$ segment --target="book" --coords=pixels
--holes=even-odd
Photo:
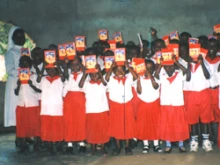
[[[199,39],[197,38],[189,38],[188,41],[189,44],[198,44],[199,43]]]
[[[117,43],[121,43],[122,45],[123,41],[122,34],[121,32],[117,32],[113,34],[113,38],[116,42]]]
[[[87,56],[84,56],[85,64],[86,69],[87,67],[86,73],[94,73],[98,71],[96,68],[97,60],[96,59],[96,55],[91,55]]]
[[[212,35],[208,35],[208,39],[210,40],[211,39],[217,39],[217,37],[211,34]]]
[[[75,36],[75,46],[77,51],[84,51],[86,47],[85,38],[85,36]]]
[[[220,33],[220,24],[215,25],[213,27],[213,31],[216,33]]]
[[[30,79],[30,69],[28,68],[19,68],[18,71],[18,77],[22,84],[28,83],[28,82]]]
[[[115,51],[115,61],[117,64],[118,65],[124,65],[125,59],[126,61],[126,53],[125,48],[116,48]]]
[[[161,62],[162,52],[161,51],[157,51],[155,54],[156,62],[158,64],[162,63]]]
[[[145,60],[142,58],[132,58],[132,66],[134,70],[137,74],[142,76],[143,75],[145,74],[146,70]]]
[[[173,55],[173,49],[169,48],[166,48],[161,50],[161,54],[163,58],[163,60],[161,64],[164,65],[173,65],[174,64],[173,57],[174,53]]]
[[[116,41],[114,40],[108,40],[109,46],[110,44],[110,49],[114,50],[115,48],[116,50]]]
[[[69,60],[73,60],[75,55],[76,55],[76,51],[75,44],[74,42],[69,42],[71,43],[66,43],[65,46],[67,57]]]
[[[175,40],[173,39],[179,40],[179,35],[177,31],[173,31],[175,32],[170,33],[169,38],[170,36],[170,40]]]
[[[177,61],[179,58],[179,44],[169,44],[167,47],[168,49],[172,49],[173,51],[174,56],[175,54]]]
[[[193,44],[189,45],[189,56],[192,57],[193,61],[198,61],[198,57],[200,54],[201,45],[199,44]]]
[[[28,48],[21,48],[21,56],[29,56],[30,58],[30,49]]]
[[[104,59],[104,65],[106,70],[109,70],[114,60],[114,56],[105,56]]]
[[[104,41],[106,41],[108,38],[108,31],[103,29],[98,31],[99,40]]]
[[[49,63],[48,64],[46,67],[46,68],[53,67],[54,67],[54,63],[56,62],[56,51],[54,50],[47,50],[45,51],[44,52],[45,62]]]
[[[66,49],[65,44],[59,44],[58,47],[58,51],[60,60],[64,60],[66,56]]]

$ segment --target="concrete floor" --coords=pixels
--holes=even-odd
[[[0,165],[49,165],[104,165],[143,165],[147,164],[152,165],[156,164],[157,165],[186,165],[184,164],[191,165],[220,165],[220,149],[214,148],[214,152],[207,153],[201,149],[200,149],[198,153],[190,153],[182,154],[178,152],[177,148],[174,148],[171,154],[166,154],[162,153],[160,154],[155,154],[150,149],[150,153],[145,155],[141,153],[141,146],[133,150],[134,155],[130,156],[125,156],[123,151],[120,156],[100,156],[75,155],[71,156],[65,155],[58,155],[52,156],[44,152],[38,154],[31,152],[26,156],[21,154],[16,151],[14,144],[15,134],[12,133],[0,135]]]

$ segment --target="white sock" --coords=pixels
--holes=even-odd
[[[68,142],[68,147],[73,147],[73,146],[72,142]]]
[[[134,141],[137,141],[137,138],[133,138]]]
[[[85,144],[86,143],[82,142],[77,143],[80,145],[78,146],[85,146]]]
[[[154,145],[154,146],[158,146],[159,144],[159,140],[155,140],[153,141]]]
[[[209,134],[202,134],[203,140],[209,140]]]
[[[148,146],[149,144],[148,140],[143,140],[144,147],[146,144]]]

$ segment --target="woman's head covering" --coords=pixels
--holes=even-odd
[[[15,44],[14,43],[12,39],[13,34],[16,29],[18,29],[20,28],[16,26],[12,26],[9,32],[8,39],[8,46],[7,50],[11,49]]]

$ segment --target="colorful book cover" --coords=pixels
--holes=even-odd
[[[66,49],[65,44],[59,44],[58,46],[59,58],[62,60],[64,60],[66,56]]]
[[[113,37],[116,42],[117,43],[121,43],[122,45],[123,41],[122,34],[121,32],[117,32],[113,34]]]
[[[76,36],[75,39],[75,46],[77,51],[84,51],[86,46],[85,40],[85,36]]]
[[[162,60],[162,65],[173,65],[174,64],[173,57],[173,49],[169,48],[164,48],[166,49],[162,49],[161,53],[162,51],[163,62]]]
[[[192,57],[193,61],[197,61],[198,59],[198,57],[200,53],[201,45],[199,44],[192,44],[190,45],[189,46],[189,56]]]
[[[169,38],[170,36],[170,40],[175,40],[173,39],[179,40],[179,35],[177,31],[173,31],[175,32],[170,33]]]
[[[198,44],[199,43],[199,39],[197,38],[189,38],[188,41],[189,44]]]
[[[29,56],[30,58],[30,49],[28,48],[21,48],[21,56]]]
[[[169,45],[169,35],[167,35],[161,38],[164,40],[166,46]]]
[[[56,61],[56,54],[55,50],[47,50],[45,51],[44,52],[45,62],[49,63],[48,64],[47,68],[48,67],[51,67],[55,65],[53,65]]]
[[[116,49],[116,41],[114,40],[108,40],[109,46],[110,44],[110,49],[114,49],[112,50]]]
[[[132,58],[132,66],[135,72],[139,75],[144,75],[146,70],[145,60],[142,58]]]
[[[162,63],[161,62],[162,52],[161,51],[157,51],[155,54],[156,62],[158,64]]]
[[[126,53],[125,48],[116,48],[115,51],[115,61],[117,64],[118,65],[124,65],[125,59],[126,61]]]
[[[99,40],[104,41],[106,41],[108,38],[108,31],[106,30],[99,30],[98,32]]]
[[[105,58],[104,56],[105,65],[105,69],[108,70],[109,70],[114,60],[114,56],[106,56]]]
[[[76,55],[76,52],[75,43],[73,42],[69,43],[66,43],[65,45],[67,57],[69,60],[73,60],[75,55]]]
[[[179,58],[179,45],[177,44],[170,44],[166,47],[169,49],[172,49],[173,51],[174,56],[175,54],[177,61]]]
[[[96,55],[90,55],[88,56],[84,56],[85,62],[85,66],[87,69],[86,73],[92,73],[97,72],[96,65],[97,64]]]
[[[215,25],[213,27],[213,31],[216,33],[220,33],[220,24]]]
[[[18,74],[19,80],[20,80],[22,84],[27,83],[28,83],[28,80],[30,80],[30,69],[28,68],[19,68],[18,70]]]
[[[208,35],[208,39],[217,39],[217,37],[211,34],[212,35]]]

